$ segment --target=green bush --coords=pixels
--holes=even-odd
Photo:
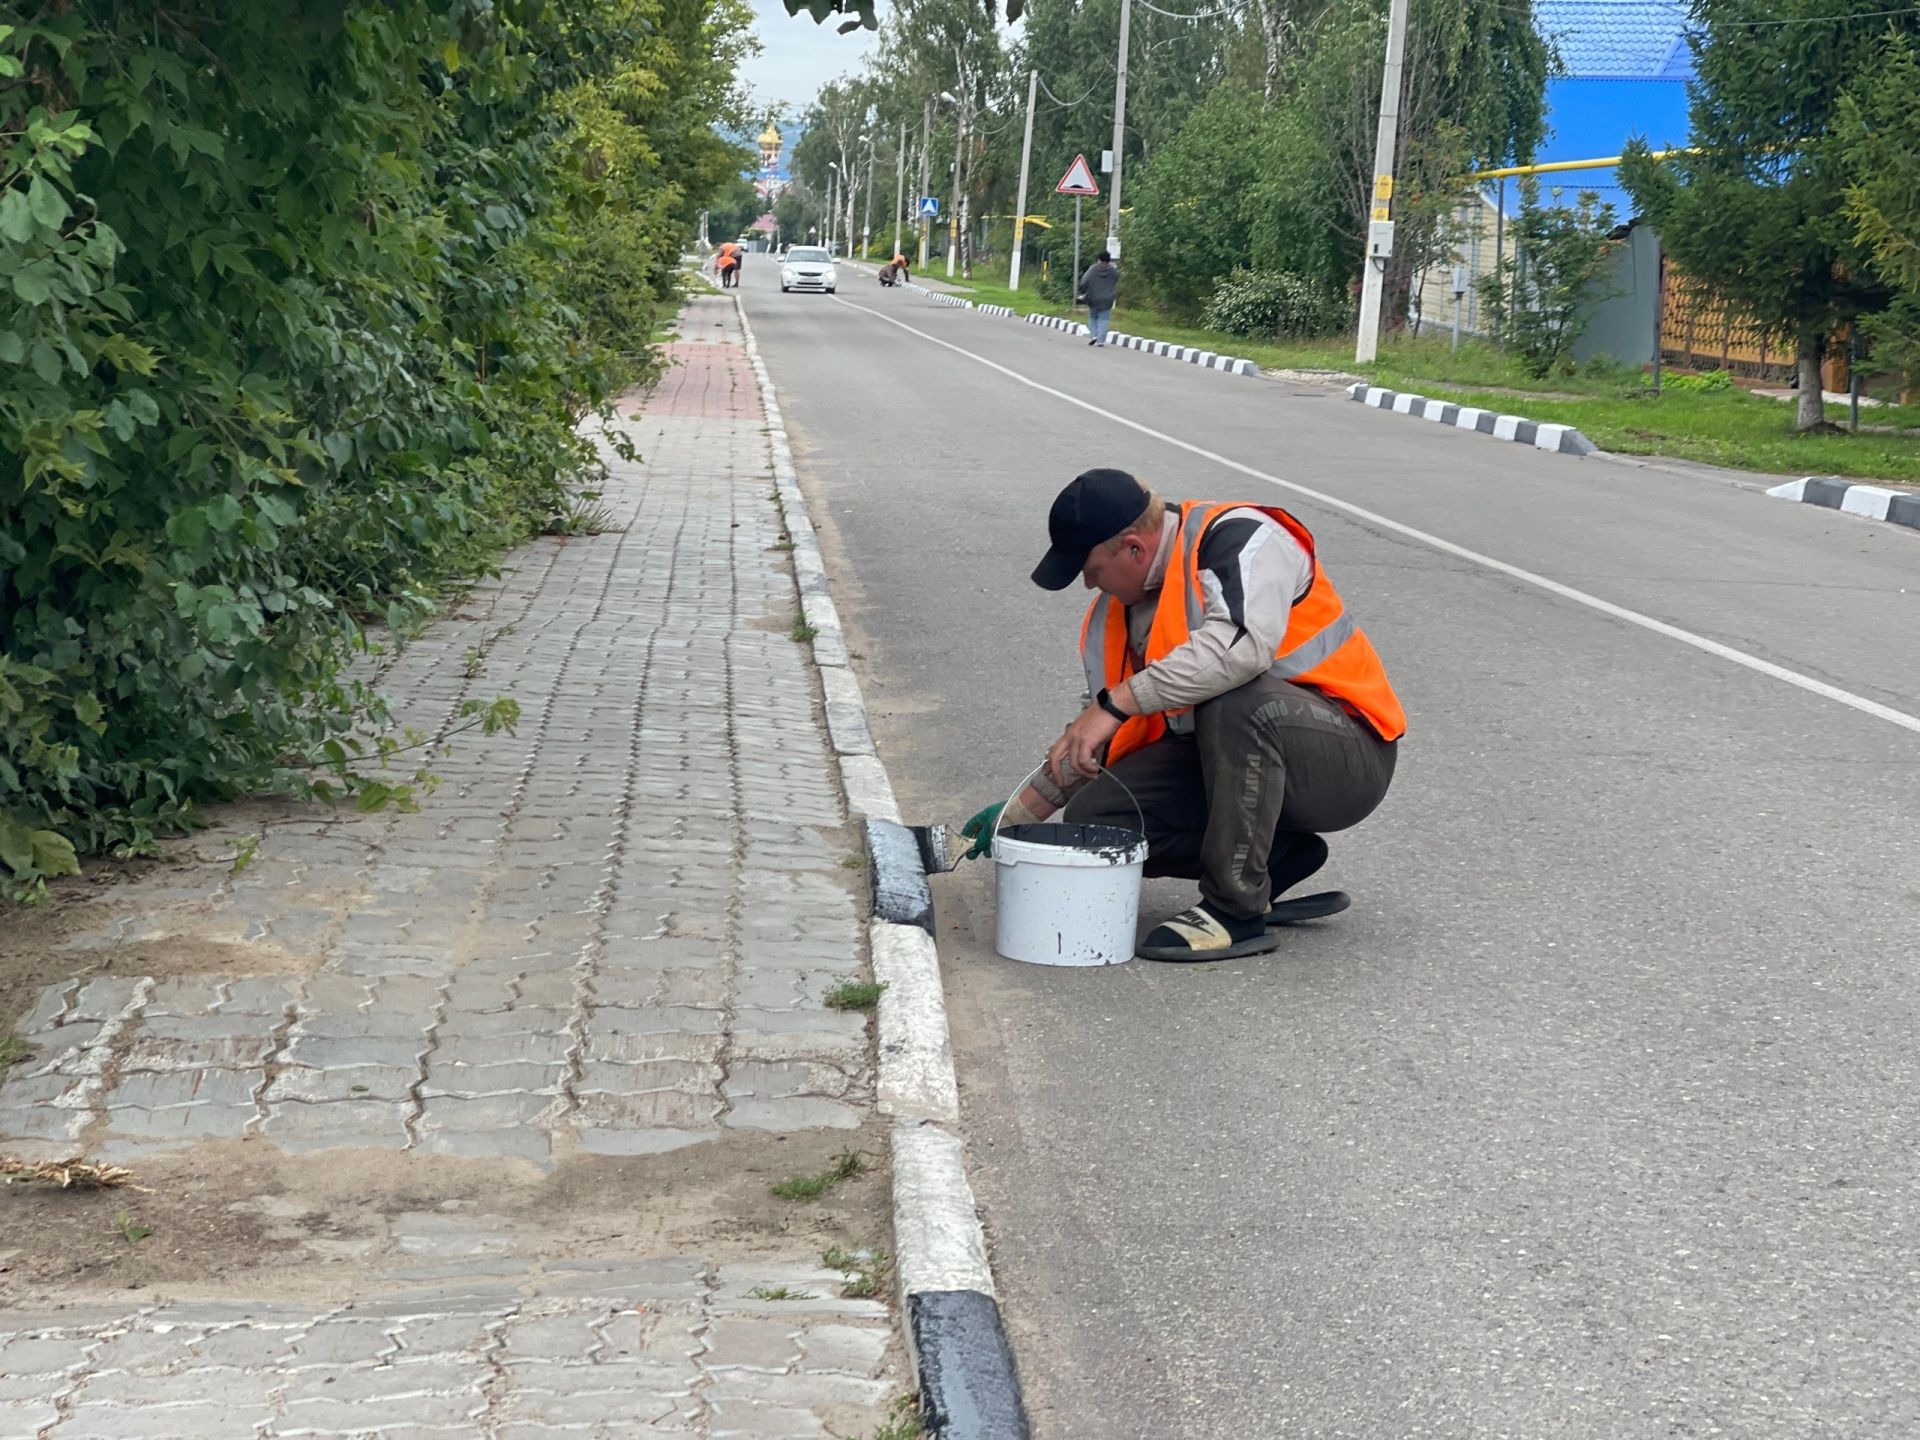
[[[1697,393],[1711,393],[1731,391],[1734,387],[1731,375],[1726,370],[1712,370],[1698,373],[1669,373],[1662,377],[1662,388],[1678,391]]]
[[[147,0],[74,0],[0,29],[0,892],[24,894],[89,850],[145,847],[207,800],[259,789],[355,788],[365,806],[406,798],[404,788],[357,775],[358,756],[382,753],[385,703],[342,674],[375,620],[405,631],[452,582],[553,516],[593,458],[574,426],[645,363],[631,332],[665,295],[693,203],[678,179],[710,173],[710,78],[670,67],[655,7],[619,0],[487,5],[457,0],[290,0],[278,5],[210,4],[186,19]],[[649,157],[622,180],[623,148]]]
[[[1201,322],[1206,328],[1253,338],[1280,336],[1292,338],[1315,338],[1340,332],[1348,323],[1347,307],[1341,299],[1299,277],[1284,271],[1258,271],[1238,270],[1219,283],[1201,314]]]

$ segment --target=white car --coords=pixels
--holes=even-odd
[[[830,294],[837,292],[837,276],[835,264],[827,249],[819,246],[791,246],[783,258],[781,268],[781,288],[784,293],[795,290],[815,290]]]

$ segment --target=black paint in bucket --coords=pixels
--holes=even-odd
[[[1060,822],[1036,822],[1003,827],[997,833],[1000,837],[1020,843],[1084,851],[1098,856],[1112,864],[1130,863],[1133,851],[1143,842],[1143,834],[1132,829],[1109,825]]]

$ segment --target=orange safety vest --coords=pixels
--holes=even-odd
[[[734,242],[725,242],[718,248],[717,257],[718,261],[721,266],[738,263],[737,257],[740,247]]]
[[[1205,617],[1205,598],[1198,557],[1201,539],[1216,520],[1234,509],[1254,509],[1274,519],[1300,543],[1313,565],[1308,592],[1293,605],[1287,630],[1276,651],[1271,673],[1319,692],[1360,716],[1385,741],[1397,740],[1406,730],[1406,717],[1376,652],[1349,614],[1319,564],[1311,532],[1284,509],[1256,504],[1188,502],[1179,505],[1176,536],[1147,640],[1143,665],[1154,663],[1184,644]],[[1081,630],[1081,654],[1090,694],[1119,686],[1137,671],[1130,645],[1127,608],[1102,592],[1091,604]],[[1188,715],[1191,706],[1127,719],[1110,742],[1107,764],[1161,738],[1169,730],[1169,718]],[[1185,603],[1174,603],[1177,585]]]

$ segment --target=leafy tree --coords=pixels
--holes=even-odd
[[[1794,344],[1800,393],[1793,429],[1804,431],[1823,426],[1821,364],[1835,328],[1883,304],[1887,295],[1844,208],[1848,180],[1843,147],[1832,134],[1844,91],[1872,62],[1888,29],[1912,35],[1920,26],[1920,13],[1888,18],[1881,0],[1776,0],[1763,20],[1742,0],[1694,0],[1700,28],[1690,35],[1698,77],[1692,84],[1693,151],[1655,162],[1643,141],[1631,144],[1621,167],[1621,178],[1678,267]]]
[[[1836,135],[1850,177],[1845,192],[1847,216],[1855,228],[1855,240],[1868,250],[1879,273],[1895,288],[1886,312],[1863,319],[1862,330],[1873,344],[1876,362],[1899,375],[1905,389],[1920,389],[1920,104],[1920,52],[1911,36],[1893,35],[1880,62],[1865,73],[1842,100]]]
[[[745,232],[766,209],[758,190],[745,177],[735,176],[722,187],[709,205],[709,233],[716,243]]]
[[[1605,295],[1596,288],[1614,248],[1615,213],[1593,190],[1579,192],[1574,207],[1540,205],[1538,180],[1529,176],[1521,182],[1521,204],[1511,226],[1513,253],[1503,260],[1500,271],[1482,278],[1480,285],[1487,302],[1502,318],[1502,334],[1530,374],[1540,379],[1570,368],[1573,346],[1590,321],[1594,303]]]
[[[1261,200],[1261,186],[1275,124],[1259,93],[1223,85],[1204,100],[1170,142],[1146,165],[1134,187],[1127,259],[1142,277],[1151,277],[1152,290],[1179,313],[1192,314],[1206,301],[1220,277],[1248,264],[1268,214]]]
[[[345,672],[376,620],[405,632],[446,584],[483,566],[501,546],[547,523],[594,461],[575,425],[644,365],[631,328],[667,296],[693,213],[737,160],[711,132],[728,97],[743,13],[728,0],[566,0],[488,5],[432,0],[301,0],[179,9],[142,0],[43,0],[0,21],[0,889],[22,894],[90,849],[145,846],[205,801],[263,787],[318,791],[352,785],[365,806],[408,801],[405,788],[359,770],[390,745],[381,696]]]
[[[1413,276],[1451,252],[1450,220],[1458,207],[1461,174],[1478,166],[1528,162],[1544,133],[1544,86],[1557,61],[1536,27],[1532,6],[1499,0],[1427,0],[1413,9],[1408,29],[1393,207],[1396,224],[1395,251],[1385,275],[1386,314],[1396,320],[1405,315]],[[1285,181],[1294,203],[1312,206],[1338,242],[1348,275],[1358,276],[1372,204],[1373,156],[1385,47],[1387,7],[1383,0],[1372,0],[1347,12],[1329,10],[1292,62],[1292,90],[1281,106],[1294,117],[1297,139],[1286,157]]]

